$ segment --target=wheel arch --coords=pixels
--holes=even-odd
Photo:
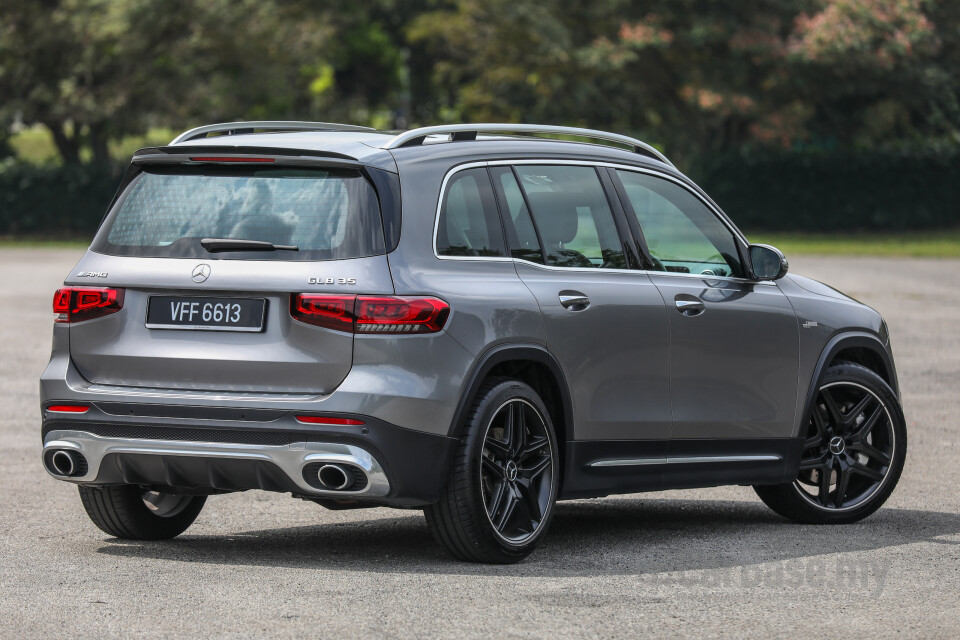
[[[556,432],[558,452],[561,458],[559,468],[564,469],[566,444],[573,436],[573,409],[570,391],[560,365],[544,346],[533,344],[514,344],[498,345],[490,349],[479,358],[464,386],[450,428],[450,436],[458,438],[462,436],[466,427],[466,416],[473,400],[485,380],[492,376],[510,377],[523,381],[535,389],[548,408]]]
[[[829,341],[822,351],[807,392],[798,429],[802,429],[809,421],[809,414],[813,398],[821,385],[827,369],[834,364],[841,362],[851,362],[865,367],[877,373],[891,388],[899,399],[900,395],[895,367],[889,352],[875,335],[863,332],[847,332],[835,336]]]

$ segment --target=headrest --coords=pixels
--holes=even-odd
[[[539,230],[546,244],[556,246],[562,243],[568,243],[574,239],[578,230],[578,213],[575,202],[571,200],[570,194],[555,192],[529,192],[528,197]]]

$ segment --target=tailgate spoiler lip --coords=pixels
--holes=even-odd
[[[320,166],[359,169],[367,165],[354,157],[331,151],[261,147],[217,146],[212,145],[192,148],[176,147],[155,147],[139,149],[133,156],[131,161],[133,165],[184,164],[194,165],[219,163],[206,161],[194,161],[190,158],[215,155],[236,158],[253,157],[273,159],[280,166]]]

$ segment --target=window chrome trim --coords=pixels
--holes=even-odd
[[[584,273],[633,274],[645,274],[648,272],[639,270],[626,268],[620,269],[596,267],[597,268],[577,267],[566,267],[551,265],[546,265],[519,258],[511,258],[516,264],[552,271]]]
[[[661,276],[717,280],[758,285],[777,286],[774,281],[762,281],[726,276],[706,276],[702,274],[689,274],[665,271],[653,271],[641,269],[615,269],[572,267],[563,267],[541,264],[527,260],[510,256],[499,257],[477,256],[441,256],[437,249],[437,241],[444,194],[452,177],[459,172],[480,167],[526,165],[554,165],[600,167],[633,171],[668,180],[686,190],[708,207],[733,236],[743,244],[745,248],[749,247],[749,241],[721,211],[682,181],[661,171],[654,169],[625,164],[586,160],[540,159],[504,159],[502,160],[474,161],[453,167],[445,175],[441,185],[436,213],[432,243],[434,256],[439,260],[509,262],[530,265],[542,269],[569,272],[596,273],[637,273]]]

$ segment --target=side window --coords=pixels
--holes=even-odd
[[[586,268],[606,268],[623,269],[627,267],[622,245],[606,195],[595,169],[587,166],[547,165],[517,165],[515,170],[524,191],[543,244],[547,265]]]
[[[619,176],[652,256],[657,260],[659,269],[674,272],[737,277],[745,277],[734,235],[701,200],[684,188],[667,180],[637,172],[617,170]]]
[[[543,264],[543,256],[537,233],[520,188],[511,169],[503,166],[495,166],[489,168],[502,203],[505,207],[503,219],[506,234],[511,251],[512,257]]]
[[[496,203],[487,173],[484,167],[457,172],[448,183],[444,193],[437,233],[436,243],[438,255],[455,256],[506,256],[502,230]]]

